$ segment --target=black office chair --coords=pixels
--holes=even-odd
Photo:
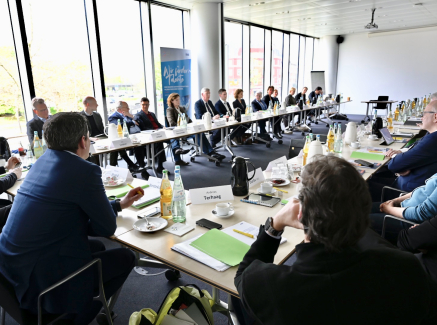
[[[372,107],[374,111],[375,110],[388,110],[389,108],[389,104],[382,103],[378,103]],[[389,96],[378,96],[378,101],[387,101],[389,100]]]

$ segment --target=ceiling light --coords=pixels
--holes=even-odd
[[[261,5],[266,3],[264,2],[258,2],[260,3],[249,4],[249,6],[256,6]]]
[[[372,15],[371,22],[365,26],[363,27],[366,29],[378,29],[378,24],[377,26],[374,22],[374,15],[376,8],[373,8],[372,11]]]
[[[383,16],[378,16],[378,18],[385,17],[388,15],[381,15]]]
[[[350,3],[356,2],[360,2],[362,0],[349,0]]]

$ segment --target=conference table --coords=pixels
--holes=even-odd
[[[365,123],[366,119],[370,122],[369,109],[370,104],[389,104],[390,106],[390,111],[392,108],[392,104],[398,102],[397,100],[389,100],[385,101],[379,100],[369,100],[367,101],[361,101],[361,103],[366,103],[367,105],[366,111],[366,115],[362,121],[361,122],[361,123]]]

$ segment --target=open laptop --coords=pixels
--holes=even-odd
[[[395,141],[387,128],[383,128],[379,129],[380,132],[385,141],[380,144],[382,145],[390,145],[395,142]]]

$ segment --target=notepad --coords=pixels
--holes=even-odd
[[[161,195],[160,194],[160,190],[151,187],[147,187],[145,188],[144,189],[144,196],[137,201],[136,200],[132,206],[133,207],[139,209],[146,206],[154,203],[160,200]]]
[[[111,197],[115,197],[120,198],[125,196],[131,189],[127,184],[126,186],[118,187],[114,189],[108,190],[106,190],[106,194],[108,198]],[[149,185],[148,186],[147,184],[140,187],[144,189],[147,188]]]
[[[235,238],[217,229],[212,229],[191,243],[190,245],[212,257],[230,266],[236,266],[242,261],[250,246]]]
[[[383,161],[385,157],[385,155],[381,154],[367,153],[363,152],[353,151],[350,157],[356,159],[370,160]]]

